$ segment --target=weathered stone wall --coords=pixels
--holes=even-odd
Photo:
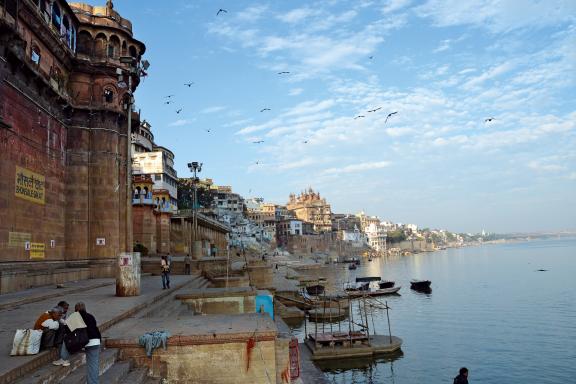
[[[137,366],[149,367],[151,376],[159,378],[165,378],[171,383],[226,384],[249,383],[283,383],[277,381],[276,340],[257,341],[255,348],[251,348],[250,357],[247,351],[247,342],[236,342],[200,345],[169,346],[167,350],[157,349],[151,359],[147,357],[143,348],[121,348],[121,359],[133,359]]]
[[[133,216],[133,237],[135,244],[141,244],[147,248],[150,254],[154,254],[157,248],[156,243],[156,222],[157,222],[152,205],[135,205],[132,210]]]

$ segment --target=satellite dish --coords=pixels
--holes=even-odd
[[[127,88],[127,86],[126,82],[122,81],[121,81],[117,83],[118,87],[122,89]]]

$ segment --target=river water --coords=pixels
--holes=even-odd
[[[576,383],[576,238],[490,245],[455,249],[400,257],[365,260],[356,271],[350,271],[343,266],[323,268],[308,274],[329,278],[329,288],[333,289],[358,276],[381,276],[402,286],[401,295],[381,297],[389,303],[392,334],[403,338],[402,353],[395,356],[366,360],[338,361],[320,366],[331,383],[450,383],[460,367],[465,365],[470,371],[470,383],[542,384],[549,383]],[[432,293],[424,294],[411,290],[409,282],[413,277],[432,280]],[[379,310],[374,316],[376,334],[387,334],[388,330],[385,312]],[[294,334],[303,337],[304,328],[302,324],[294,328]],[[340,325],[345,329],[349,326],[346,320]],[[313,329],[313,323],[308,323],[308,333]]]

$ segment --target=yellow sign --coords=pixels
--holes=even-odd
[[[30,233],[16,232],[9,232],[8,246],[11,247],[22,247],[27,241],[30,242],[32,237]]]
[[[27,169],[16,166],[15,187],[15,194],[16,196],[29,201],[40,204],[45,204],[45,177],[39,174],[33,172]]]
[[[45,244],[43,243],[31,243],[30,246],[30,259],[44,259],[45,257]]]

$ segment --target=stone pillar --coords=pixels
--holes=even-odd
[[[202,258],[202,241],[200,240],[196,240],[198,241],[192,241],[192,258],[196,260]]]
[[[116,284],[116,296],[122,297],[135,296],[140,295],[140,275],[141,271],[140,252],[123,252],[118,258],[118,266],[119,272],[117,273]]]

